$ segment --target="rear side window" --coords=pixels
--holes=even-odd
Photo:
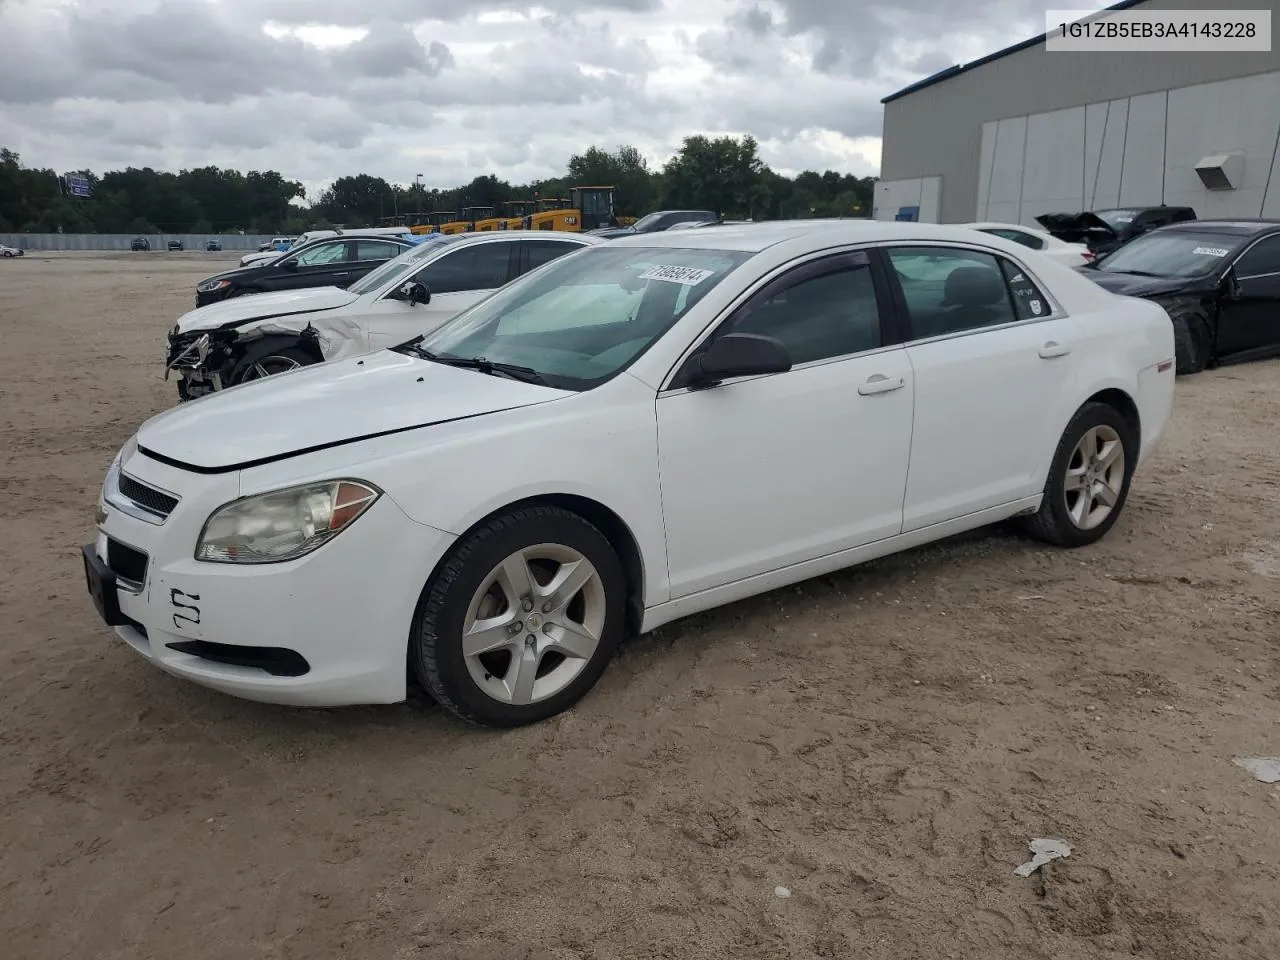
[[[530,240],[521,242],[526,249],[526,270],[531,271],[563,255],[582,249],[581,244],[564,241],[538,241]]]
[[[391,242],[363,239],[357,241],[356,261],[385,260],[398,256],[405,249],[399,245]]]
[[[1017,318],[1004,274],[994,255],[975,251],[944,247],[890,248],[888,255],[906,302],[914,339],[924,339],[1014,322]]]
[[[1025,271],[1010,261],[1000,258],[1000,265],[1012,295],[1016,312],[1019,320],[1028,320],[1047,315],[1052,312],[1049,302],[1035,283]]]
[[[510,254],[516,245],[506,242],[485,242],[452,251],[419,272],[415,279],[423,284],[434,294],[495,289],[505,284],[508,278]]]
[[[1030,234],[1015,230],[1000,228],[994,228],[983,231],[1020,244],[1031,249],[1042,249],[1044,244],[1041,239]]]

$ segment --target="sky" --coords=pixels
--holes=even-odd
[[[763,160],[782,174],[831,169],[863,176],[879,173],[882,97],[952,64],[966,62],[1044,31],[1045,0],[544,0],[536,5],[518,0],[0,0],[0,144],[18,151],[27,165],[102,171],[133,165],[173,170],[209,165],[242,169],[273,169],[304,183],[312,197],[336,176],[365,172],[398,183],[450,187],[489,173],[517,184],[564,175],[567,159],[589,146],[634,145],[659,168],[691,133],[754,135]],[[1072,7],[1097,9],[1098,0],[1083,0]]]

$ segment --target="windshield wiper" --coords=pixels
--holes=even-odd
[[[1109,272],[1153,278],[1163,278],[1164,275],[1138,270],[1121,270],[1111,269]]]
[[[530,367],[489,360],[483,357],[466,358],[443,354],[435,354],[419,345],[426,335],[420,335],[400,345],[393,349],[407,351],[423,359],[433,362],[465,369],[473,369],[483,373],[538,385],[546,385],[545,378],[537,371]]]

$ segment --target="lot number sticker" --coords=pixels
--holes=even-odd
[[[655,265],[639,276],[641,280],[659,280],[691,286],[696,285],[713,275],[714,271],[705,269],[668,265]]]
[[[1194,248],[1193,255],[1199,255],[1212,256],[1220,258],[1225,257],[1229,254],[1229,250],[1224,248],[1212,247],[1202,247]]]

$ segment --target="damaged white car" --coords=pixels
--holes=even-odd
[[[271,292],[209,304],[184,314],[169,333],[165,349],[165,377],[177,372],[179,400],[188,400],[221,389],[312,364],[364,354],[398,344],[418,334],[428,332],[513,279],[564,255],[605,241],[585,234],[554,231],[457,235],[417,247],[382,265],[347,288],[327,287]]]

